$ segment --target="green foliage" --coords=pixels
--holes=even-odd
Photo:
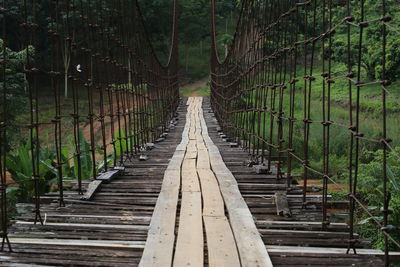
[[[80,170],[79,169],[78,157],[74,156],[71,160],[72,155],[76,155],[74,141],[72,136],[68,137],[69,145],[62,147],[61,152],[62,169],[63,179],[66,180],[76,179],[78,176],[80,171],[82,180],[83,179],[89,179],[93,177],[93,165],[92,156],[90,150],[90,145],[84,137],[81,131],[79,135],[80,143]],[[58,177],[58,170],[51,161],[45,160],[47,161],[40,161],[44,164],[49,167],[55,176]],[[103,161],[99,162],[96,162],[96,171],[99,172],[104,165]],[[96,153],[102,155],[103,151],[97,148]],[[56,178],[50,182],[55,183],[57,178]]]
[[[34,183],[32,177],[33,173],[31,152],[30,149],[30,142],[23,142],[12,154],[7,155],[6,162],[7,170],[11,173],[13,180],[17,183],[18,187],[17,189],[13,189],[13,194],[22,202],[30,202],[34,194]],[[39,176],[40,174],[39,183],[39,192],[42,194],[48,191],[55,176],[51,166],[51,162],[55,155],[47,149],[41,149],[40,153]]]
[[[206,86],[204,87],[188,87],[181,89],[180,94],[185,97],[189,97],[193,95],[194,94],[198,96],[208,96],[210,93],[210,88]]]
[[[338,191],[336,190],[332,191],[328,190],[328,195],[329,193],[332,197],[332,200],[336,200],[340,201],[343,200],[348,199],[348,192],[343,190],[344,191]]]
[[[6,190],[7,196],[7,209],[9,217],[10,218],[17,214],[16,205],[18,201],[18,194],[20,189],[16,186],[12,185],[7,187],[7,192]]]
[[[22,71],[23,71],[27,56],[27,49],[16,52],[6,47],[6,56],[8,60],[6,66],[5,72],[6,78],[6,99],[7,103],[1,103],[1,106],[6,105],[6,109],[8,122],[7,123],[10,130],[8,136],[10,140],[14,138],[14,134],[10,134],[11,131],[16,133],[17,129],[15,123],[16,116],[25,112],[26,112],[27,102],[27,85],[25,77]],[[4,43],[2,39],[0,39],[0,57],[3,58],[3,49]],[[2,81],[0,83],[0,94],[2,97],[4,90],[4,85]],[[35,53],[35,49],[30,46],[28,54],[31,56]],[[0,71],[2,74],[4,65],[0,63]],[[3,108],[0,108],[0,114],[2,117]]]
[[[203,44],[198,46],[196,45],[182,45],[181,48],[180,58],[181,66],[183,74],[183,82],[195,82],[209,75],[209,68],[208,55],[210,51],[206,41],[203,41]]]
[[[362,55],[361,62],[361,66],[364,70],[369,80],[381,79],[382,69],[382,58],[383,52],[382,47],[383,37],[382,39],[383,28],[382,23],[375,21],[368,24],[364,31],[363,35],[361,51],[359,45],[359,29],[351,28],[350,35],[350,62],[353,66],[358,60],[359,51]],[[386,75],[385,79],[394,80],[398,79],[400,75],[400,40],[399,35],[400,27],[399,29],[400,21],[398,20],[400,13],[398,6],[398,1],[394,0],[386,0],[387,12],[392,17],[391,26],[386,28],[386,52],[385,56],[386,60]],[[333,36],[332,53],[332,59],[337,62],[347,63],[347,43],[348,39],[347,34],[347,26],[341,25],[338,29],[337,33]],[[367,0],[364,5],[365,15],[364,21],[373,20],[382,16],[382,5],[381,1]],[[356,21],[360,21],[360,1],[351,0],[352,11]],[[345,8],[338,7],[334,9],[334,16],[333,20],[337,22],[341,19],[346,16]],[[330,50],[326,50],[326,57]]]
[[[172,27],[172,1],[160,0],[154,0],[150,1],[146,0],[138,0],[139,4],[146,23],[146,28],[150,36],[154,50],[162,63],[166,64],[168,59],[169,53],[170,40]]]
[[[33,172],[32,167],[31,146],[29,141],[24,141],[18,148],[8,155],[6,159],[7,171],[11,173],[12,177],[16,184],[9,187],[9,209],[14,211],[14,207],[17,202],[30,202],[34,196],[34,183],[32,177]],[[55,161],[56,157],[55,153],[46,147],[41,147],[39,157],[39,193],[42,194],[49,192],[57,182],[58,176],[58,170],[55,166]],[[62,167],[63,179],[68,180],[77,179],[79,170],[78,167],[78,159],[75,155],[71,160],[71,156],[75,154],[75,148],[72,137],[69,137],[69,145],[62,148],[61,162],[63,162]],[[81,175],[82,179],[88,179],[93,176],[92,161],[90,150],[90,145],[80,132],[81,156],[80,154],[81,168]],[[98,172],[103,168],[104,162],[96,163],[96,167]],[[111,157],[108,157],[108,163],[111,162]],[[96,152],[101,154],[100,149]]]
[[[114,140],[116,140],[115,142],[116,152],[116,156],[120,156],[126,152],[125,149],[126,149],[127,141],[125,137],[125,133],[122,130],[120,135],[118,131],[115,134]]]
[[[383,150],[379,150],[375,152],[366,152],[366,157],[371,160],[367,163],[360,164],[359,187],[359,192],[362,198],[369,207],[370,212],[374,215],[374,219],[382,223],[383,217],[382,218],[383,198],[384,198],[383,191]],[[387,165],[388,183],[388,192],[391,197],[390,199],[389,208],[392,212],[389,216],[388,224],[399,226],[400,218],[400,160],[399,155],[400,151],[400,147],[396,147],[395,152],[390,152],[388,155]],[[364,236],[373,240],[376,248],[383,249],[384,245],[383,234],[377,230],[378,227],[373,219],[364,212],[359,221],[359,227]],[[400,240],[400,232],[391,233],[395,240]],[[391,243],[391,249],[396,249],[396,247]]]
[[[225,58],[228,54],[228,49],[232,42],[234,37],[230,34],[226,33],[224,34],[222,34],[218,41],[224,48],[225,50]]]
[[[74,177],[78,177],[79,168],[78,167],[78,157],[74,157],[73,161],[68,160],[71,156],[71,155],[75,154],[75,150],[72,136],[71,138],[70,136],[69,141],[70,144],[69,147],[62,147],[62,161],[66,163],[63,166],[63,171],[62,169],[63,174],[66,179]],[[80,143],[80,147],[81,155],[80,153],[81,171],[81,175],[82,179],[88,179],[93,176],[92,163],[92,159],[90,151],[90,145],[83,136],[81,131],[79,135]]]
[[[92,158],[90,152],[90,145],[83,136],[84,135],[81,131],[79,135],[80,143],[80,147],[81,155],[80,153],[81,175],[82,179],[88,179],[92,177],[93,177],[92,162]],[[73,166],[69,165],[69,172],[67,172],[67,175],[71,177],[78,177],[79,170],[78,166],[78,157],[74,157],[73,164]],[[70,137],[70,143],[69,152],[67,155],[74,153],[73,137]]]
[[[179,4],[180,6],[180,26],[179,31],[181,76],[183,83],[193,82],[208,76],[209,72],[210,36],[210,0],[181,0]],[[146,27],[150,35],[151,40],[156,53],[163,63],[166,63],[169,53],[172,19],[172,1],[168,0],[152,0],[154,1],[139,0],[140,7],[146,22]],[[239,1],[225,0],[217,1],[217,30],[218,34],[217,39],[221,39],[220,35],[229,34],[233,34],[236,24],[236,16],[238,12]],[[221,58],[224,58],[224,52],[227,44],[218,42],[218,47]]]
[[[146,91],[147,91],[147,85],[146,83],[142,83],[136,84],[129,83],[125,84],[112,84],[111,87],[114,88],[120,88],[127,89],[133,91],[139,90]]]

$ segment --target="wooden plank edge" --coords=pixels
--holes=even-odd
[[[129,249],[144,249],[144,241],[131,241],[109,240],[93,240],[71,239],[49,239],[27,238],[10,238],[10,242],[13,244],[30,245],[43,245],[66,246],[90,247],[107,248],[114,249],[112,248]]]
[[[202,134],[210,155],[211,166],[219,182],[221,188],[221,192],[225,202],[228,212],[232,230],[234,234],[237,243],[242,266],[251,267],[257,266],[264,267],[271,267],[273,266],[267,250],[257,229],[253,218],[250,211],[239,190],[233,174],[229,170],[224,163],[217,147],[212,141],[208,134],[208,131],[202,110],[200,107],[200,119],[203,129]],[[229,195],[233,193],[237,195],[235,199],[238,203],[232,203],[233,198]],[[249,251],[255,252],[256,259],[249,255]],[[253,242],[248,242],[251,238]]]

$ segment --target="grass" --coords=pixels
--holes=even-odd
[[[197,96],[203,97],[211,95],[210,94],[209,78],[207,77],[206,77],[194,83],[192,83],[185,85],[180,88],[180,95],[184,97]]]
[[[202,97],[209,96],[210,92],[210,88],[208,87],[195,87],[193,88],[187,87],[180,90],[181,97],[182,96],[186,97],[195,96],[200,96]]]

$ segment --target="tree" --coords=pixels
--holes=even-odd
[[[382,22],[371,22],[365,29],[363,34],[362,47],[359,47],[359,29],[352,29],[350,37],[351,43],[350,52],[352,65],[358,61],[358,55],[361,48],[361,66],[369,80],[377,80],[381,79],[382,69]],[[386,79],[394,81],[400,77],[400,42],[399,33],[400,31],[398,18],[400,14],[397,3],[393,0],[386,1],[387,9],[387,13],[390,14],[393,21],[389,22],[392,26],[387,28],[387,32],[386,39],[387,43],[386,48]],[[340,26],[333,39],[332,56],[333,60],[347,64],[347,26]],[[373,20],[381,16],[381,2],[368,0],[364,5],[366,17],[365,21]],[[357,1],[352,1],[354,9],[355,20],[358,21],[360,15]],[[336,16],[338,19],[345,16],[342,10],[338,9]],[[325,56],[329,55],[327,49]]]
[[[225,50],[225,57],[227,57],[228,53],[228,51],[229,47],[233,40],[233,36],[227,33],[225,34],[224,34],[220,37],[219,42],[224,48]]]
[[[8,127],[15,127],[15,118],[18,114],[22,114],[26,111],[27,101],[27,94],[26,90],[27,86],[27,83],[25,75],[23,71],[25,67],[26,58],[28,53],[30,57],[35,53],[34,47],[30,46],[28,48],[17,52],[13,51],[7,47],[6,50],[6,54],[7,62],[5,71],[6,73],[6,98],[7,104],[6,108],[8,123]],[[3,53],[3,46],[5,45],[2,39],[0,39],[0,58],[4,58]],[[0,81],[0,95],[2,96],[4,92],[3,81]],[[0,71],[2,72],[4,66],[2,63],[0,66]],[[10,139],[15,135],[9,135]],[[4,111],[1,108],[0,112]]]

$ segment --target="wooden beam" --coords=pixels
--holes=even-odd
[[[185,158],[182,165],[182,191],[185,192],[200,192],[200,186],[199,181],[197,176],[196,165],[196,159],[191,159]]]
[[[82,200],[91,200],[94,196],[94,195],[99,189],[103,181],[101,180],[94,180],[89,184],[87,189],[85,195],[80,198]]]
[[[274,200],[276,207],[277,211],[277,215],[283,216],[286,217],[291,217],[291,213],[288,202],[286,192],[276,192],[274,196]]]
[[[118,168],[117,170],[113,170],[102,173],[95,179],[97,180],[101,180],[105,182],[109,182],[113,179],[119,176],[120,172],[121,172]]]
[[[13,244],[36,245],[44,245],[65,246],[92,247],[109,248],[113,249],[117,248],[122,249],[144,249],[144,241],[130,241],[108,240],[93,240],[71,239],[50,239],[28,238],[10,238],[10,242]]]
[[[340,248],[318,247],[310,247],[288,246],[273,246],[267,245],[267,247],[268,251],[273,252],[282,253],[293,253],[316,254],[346,254],[347,250],[347,248]],[[385,251],[370,249],[357,249],[357,254],[362,255],[370,255],[383,256]],[[393,252],[395,251],[388,253],[392,256],[400,257],[400,252]]]
[[[203,199],[203,216],[214,216],[225,217],[224,201],[221,194],[217,180],[213,172],[209,169],[197,169],[199,176],[201,184],[201,188]]]
[[[203,246],[204,242],[203,237],[203,232],[201,208],[201,192],[189,192],[183,191],[182,196],[178,233],[178,234],[174,258],[174,262],[173,266],[178,267],[184,266],[199,267],[203,267]]]
[[[210,267],[237,267],[241,266],[238,254],[235,240],[229,223],[226,217],[216,217],[204,216],[203,218],[205,226],[207,242],[208,252],[208,263]]]
[[[148,230],[149,226],[139,225],[116,224],[94,224],[86,223],[88,224],[82,223],[47,223],[44,225],[36,224],[33,222],[21,221],[17,221],[16,224],[25,225],[34,225],[38,227],[42,227],[51,226],[66,228],[79,228],[110,229],[132,230]]]

